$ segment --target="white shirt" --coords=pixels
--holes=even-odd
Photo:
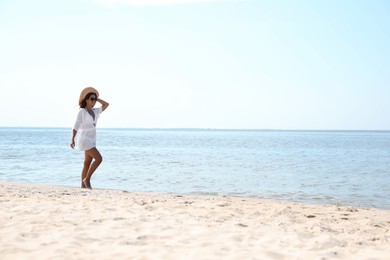
[[[98,108],[94,108],[91,110],[95,113],[95,118],[92,117],[85,108],[81,108],[77,114],[77,118],[75,124],[73,128],[75,130],[79,133],[77,141],[78,146],[80,150],[84,151],[96,147],[96,124],[99,117],[102,112],[102,107]]]

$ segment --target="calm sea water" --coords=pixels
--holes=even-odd
[[[186,194],[209,194],[289,200],[308,203],[331,204],[359,207],[373,207],[390,209],[390,132],[350,131],[227,131],[205,130],[149,130],[127,129],[98,129],[98,147],[105,160],[92,178],[92,185],[96,188]],[[73,150],[69,147],[71,129],[58,128],[0,128],[0,181],[48,184],[79,187],[80,183],[80,175],[84,154],[77,149]]]

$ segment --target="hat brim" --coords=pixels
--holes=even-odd
[[[99,93],[95,88],[91,87],[86,87],[88,88],[83,89],[80,95],[79,102],[80,105],[81,103],[90,92],[95,93],[97,97],[99,97]]]

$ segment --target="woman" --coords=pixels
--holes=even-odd
[[[99,98],[99,94],[97,90],[92,87],[87,87],[81,92],[79,102],[80,108],[72,133],[71,148],[74,149],[75,145],[75,137],[80,129],[80,133],[77,140],[79,149],[85,152],[85,158],[81,178],[81,187],[92,189],[90,181],[93,174],[102,161],[102,157],[96,147],[96,124],[100,114],[110,105],[110,104]],[[98,108],[94,108],[97,101],[103,105]]]

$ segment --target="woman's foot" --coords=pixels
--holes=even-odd
[[[86,180],[88,179],[83,179],[82,183],[83,181],[83,185],[85,188],[92,189],[90,182],[91,181]]]

